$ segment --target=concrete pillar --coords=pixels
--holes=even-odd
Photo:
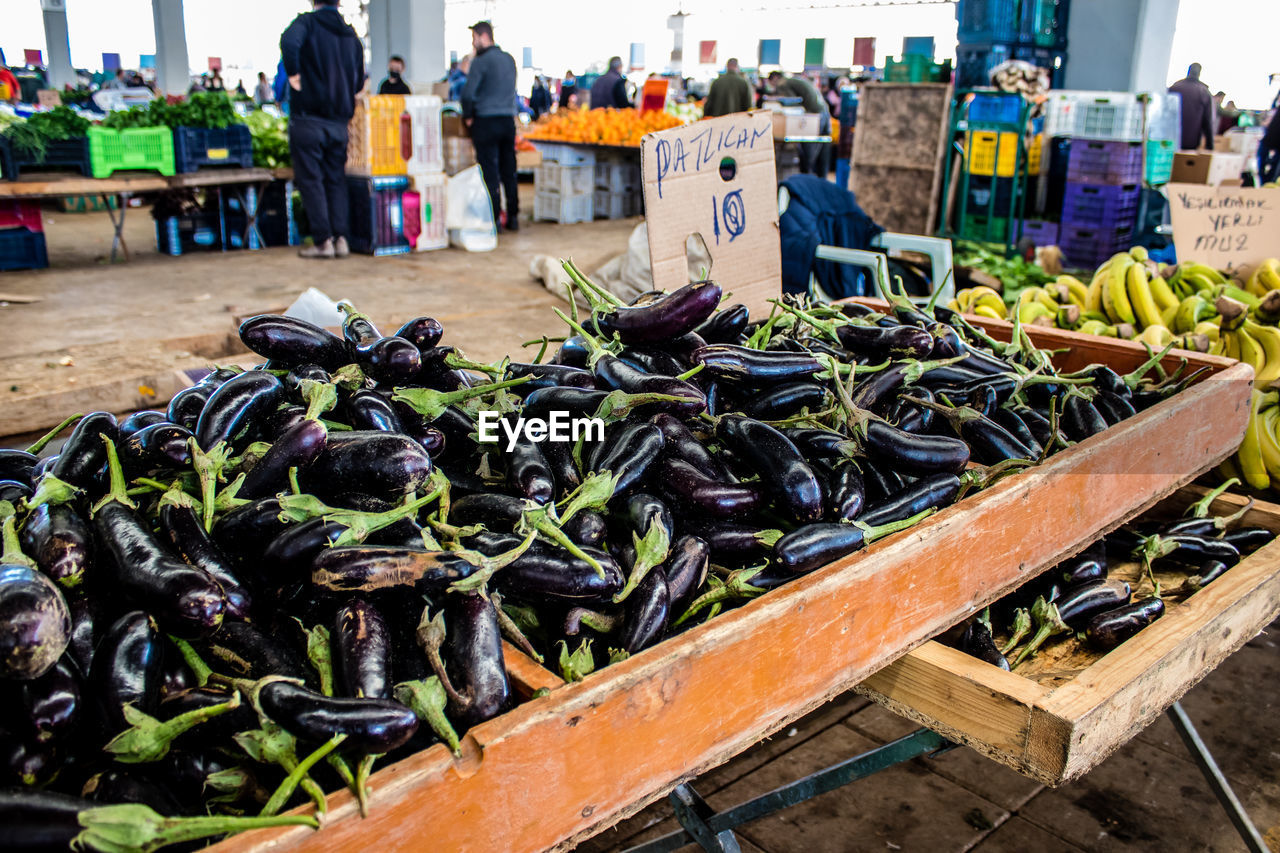
[[[74,87],[76,83],[76,75],[71,61],[66,9],[63,0],[42,3],[43,16],[46,44],[47,79],[51,88],[61,89],[68,85]]]
[[[159,94],[185,95],[190,86],[190,69],[185,30],[183,0],[152,0],[156,51],[156,83]]]
[[[371,91],[375,89],[385,75],[388,56],[401,55],[406,63],[404,77],[416,93],[429,93],[431,84],[443,78],[448,68],[445,46],[445,0],[369,0],[366,7],[369,21],[370,63],[368,70]]]
[[[1065,89],[1124,91],[1164,91],[1180,0],[1072,0],[1069,21]]]

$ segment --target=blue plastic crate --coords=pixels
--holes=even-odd
[[[347,176],[350,211],[350,235],[348,240],[351,252],[376,256],[402,254],[412,251],[412,246],[404,233],[402,198],[409,185],[408,176],[381,176],[369,177]]]
[[[24,170],[28,172],[40,172],[73,170],[87,177],[92,177],[92,169],[88,136],[49,142],[41,159],[14,149],[8,139],[0,136],[0,155],[6,179],[16,180]]]
[[[45,236],[42,232],[37,232],[24,228],[0,229],[0,271],[28,269],[42,269],[48,266],[47,250]]]
[[[989,72],[993,68],[1013,57],[1011,45],[996,43],[970,44],[962,42],[957,48],[957,58],[955,76],[955,85],[957,89],[987,87],[991,85]]]
[[[968,119],[970,123],[994,123],[1017,124],[1021,117],[1026,101],[1020,94],[976,93],[968,106]]]
[[[174,129],[174,155],[176,171],[180,173],[193,172],[201,168],[229,166],[240,168],[251,168],[253,164],[251,133],[246,125],[233,125],[226,128],[203,128],[179,127]]]
[[[157,248],[160,253],[174,256],[202,252],[224,251],[227,246],[224,219],[217,203],[208,208],[165,218],[156,221]]]
[[[959,0],[956,7],[956,14],[958,25],[958,41],[962,43],[975,42],[1013,42],[1019,40],[1019,0]]]

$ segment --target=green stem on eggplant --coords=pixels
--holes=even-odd
[[[690,619],[703,609],[728,600],[747,599],[761,595],[766,591],[750,585],[750,580],[765,569],[767,565],[735,570],[723,581],[709,577],[712,589],[695,599],[674,623],[672,627],[677,627]]]
[[[218,482],[225,482],[224,468],[230,452],[229,446],[224,442],[220,442],[207,453],[201,449],[193,437],[188,441],[192,455],[192,465],[198,476],[200,485],[200,500],[203,510],[203,524],[206,531],[212,531]]]
[[[455,756],[460,754],[460,743],[458,734],[446,716],[445,711],[449,698],[440,678],[433,676],[424,680],[404,682],[396,685],[393,691],[396,700],[413,710],[420,720],[429,726],[435,734],[441,738]]]
[[[445,392],[426,388],[394,388],[392,399],[406,404],[429,422],[438,419],[448,407],[474,398],[481,397],[494,391],[524,384],[532,380],[532,375]]]
[[[650,523],[642,539],[637,533],[632,533],[635,555],[632,570],[623,588],[612,598],[615,605],[623,602],[651,571],[666,560],[670,552],[670,539],[666,527],[655,518]]]
[[[444,360],[446,366],[452,369],[469,370],[492,376],[501,376],[506,370],[502,367],[472,361],[456,353],[448,353]]]
[[[20,565],[32,569],[38,568],[36,562],[25,555],[22,551],[19,537],[16,530],[16,516],[15,511],[11,503],[3,500],[0,504],[0,516],[3,520],[1,526],[3,541],[3,552],[0,556],[0,563],[7,566],[14,565]]]
[[[1002,654],[1007,656],[1030,632],[1032,628],[1032,621],[1029,611],[1025,608],[1017,608],[1014,612],[1014,619],[1009,639],[1000,650]]]
[[[308,420],[319,420],[320,415],[335,408],[338,401],[337,385],[332,382],[325,382],[309,379],[303,379],[299,384],[299,394],[307,406],[304,418]]]
[[[568,523],[578,512],[589,509],[598,511],[603,509],[615,493],[619,477],[609,472],[593,472],[561,503],[558,512],[558,517],[561,525]]]
[[[1240,479],[1232,477],[1222,484],[1210,491],[1203,497],[1188,507],[1184,513],[1186,517],[1200,519],[1208,517],[1211,505],[1224,493],[1234,486],[1239,485]]]
[[[625,307],[625,303],[615,295],[594,283],[578,268],[573,260],[562,260],[562,267],[578,287],[591,292],[599,300],[609,303],[614,307]]]
[[[356,769],[354,791],[362,818],[368,818],[368,810],[369,790],[368,783],[374,763],[381,755],[373,754],[365,754],[361,759]]]
[[[162,722],[131,705],[125,705],[123,709],[124,716],[130,727],[113,737],[103,748],[119,762],[129,764],[157,762],[166,756],[174,739],[203,722],[239,708],[242,702],[239,692],[233,692],[226,702],[195,709],[182,713]]]
[[[331,752],[346,739],[346,734],[336,734],[301,760],[289,773],[273,793],[259,815],[267,817],[277,814],[286,804],[303,779],[307,776],[311,768]]]
[[[575,651],[569,652],[567,641],[561,640],[557,643],[559,650],[558,664],[560,675],[564,681],[569,683],[582,680],[595,670],[594,656],[591,651],[592,639],[584,639]]]
[[[687,381],[704,370],[706,366],[704,363],[700,363],[689,370],[679,374],[676,378],[683,381]]]
[[[1031,614],[1037,625],[1037,631],[1032,639],[1011,664],[1011,669],[1016,667],[1023,661],[1032,655],[1049,639],[1054,636],[1071,633],[1071,629],[1061,618],[1056,605],[1047,601],[1042,597],[1038,597],[1031,607]]]
[[[169,635],[169,639],[178,650],[184,662],[194,675],[198,686],[203,687],[208,683],[213,671],[188,641]]]
[[[517,534],[534,532],[561,547],[576,558],[585,562],[592,567],[598,577],[603,579],[606,575],[603,567],[597,559],[588,554],[575,542],[570,538],[550,516],[554,509],[553,505],[537,505],[530,501],[526,501],[530,506],[525,509],[515,528]]]
[[[543,656],[538,652],[516,622],[504,610],[501,597],[496,593],[492,593],[491,597],[498,620],[500,629],[504,637],[521,651],[540,664],[544,662]]]
[[[295,621],[306,637],[306,651],[308,660],[319,679],[321,693],[330,697],[334,695],[334,672],[332,656],[330,630],[321,624],[308,629],[302,621],[294,617]]]
[[[105,447],[107,457],[109,485],[108,493],[92,507],[91,513],[96,514],[99,509],[111,502],[116,502],[133,509],[137,509],[137,504],[128,498],[124,475],[114,443],[107,436],[102,436]]]
[[[38,439],[27,448],[26,452],[33,454],[38,456],[52,440],[64,430],[77,422],[84,417],[84,413],[78,413],[69,417]]]
[[[71,842],[71,849],[82,851],[87,850],[103,853],[151,853],[167,846],[213,837],[266,828],[286,826],[304,826],[319,829],[318,819],[309,815],[291,815],[263,817],[210,815],[187,817],[164,817],[145,805],[134,802],[87,808],[78,813],[77,820],[83,829]]]
[[[482,591],[495,573],[513,562],[526,552],[536,538],[536,531],[529,531],[523,541],[511,550],[494,557],[489,557],[472,550],[456,550],[451,553],[478,567],[476,571],[467,577],[450,583],[449,591],[456,592]]]

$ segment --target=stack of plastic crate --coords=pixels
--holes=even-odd
[[[590,222],[594,217],[594,199],[596,182],[594,153],[575,146],[560,144],[538,144],[543,153],[543,161],[535,171],[535,194],[534,217],[535,221],[549,221],[563,223]]]
[[[606,158],[597,157],[594,167],[594,217],[598,219],[618,219],[640,214],[642,207],[641,182],[639,165],[631,158],[614,155]]]
[[[445,152],[442,131],[442,100],[436,95],[412,95],[404,97],[404,111],[401,123],[401,143],[409,184],[402,199],[405,238],[414,251],[429,251],[447,247],[449,242],[446,226],[447,177],[445,173]]]
[[[964,170],[961,178],[964,195],[963,209],[958,215],[958,235],[964,238],[990,242],[1007,242],[1025,205],[1021,203],[1026,194],[1027,180],[1041,172],[1042,137],[1025,133],[1027,104],[1020,94],[977,92],[957,112],[957,128],[964,127]]]
[[[957,89],[990,86],[989,73],[994,67],[1008,60],[1022,60],[1049,70],[1052,85],[1060,85],[1066,60],[1066,41],[1069,0],[960,0],[956,5],[958,40],[955,82]]]
[[[21,200],[0,200],[0,270],[36,269],[48,267],[46,244],[39,201]]]

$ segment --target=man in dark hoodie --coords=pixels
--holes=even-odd
[[[315,0],[312,12],[299,15],[281,36],[280,45],[290,88],[290,146],[295,178],[311,228],[313,244],[298,253],[305,258],[330,258],[348,256],[349,210],[345,172],[349,123],[354,113],[355,97],[365,84],[363,48],[355,32],[336,9],[339,0]]]
[[[493,30],[489,21],[481,21],[471,27],[475,54],[459,97],[463,116],[475,148],[476,155],[491,201],[495,225],[499,225],[502,208],[499,195],[500,186],[506,201],[505,227],[510,231],[518,231],[519,205],[515,149],[516,82],[517,72],[513,57],[494,44]]]

